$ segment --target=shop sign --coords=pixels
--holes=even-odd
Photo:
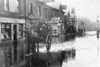
[[[60,19],[60,17],[54,17],[56,18],[52,18],[51,23],[59,23]]]
[[[58,27],[57,26],[53,26],[52,29],[52,35],[58,35]]]
[[[18,21],[18,23],[25,23],[25,20],[23,19],[17,19]]]
[[[14,22],[14,19],[10,18],[0,17],[0,22],[11,22],[9,23]]]
[[[25,23],[25,20],[23,19],[12,18],[0,17],[0,22],[9,23]]]

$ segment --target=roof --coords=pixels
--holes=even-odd
[[[60,6],[60,4],[64,13],[65,11],[66,13],[67,6],[65,5],[61,5],[61,4],[62,3],[54,2],[45,3],[47,4],[47,5],[55,9],[59,10]]]
[[[36,3],[39,5],[44,5],[47,4],[41,1],[37,0]]]
[[[48,3],[46,3],[47,5],[53,8],[58,9],[59,9],[59,7],[60,3],[52,2]]]

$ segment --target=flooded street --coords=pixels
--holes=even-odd
[[[100,6],[100,0],[0,0],[0,67],[100,67]]]
[[[86,37],[77,38],[75,39],[74,46],[76,50],[76,56],[75,60],[69,60],[66,64],[66,62],[63,63],[63,67],[99,67],[99,55],[100,57],[99,52],[100,54],[99,45],[100,45],[99,42],[100,44],[100,39],[97,39],[96,36],[84,36]]]
[[[100,39],[98,39],[97,40],[96,35],[90,36],[92,35],[88,36],[90,35],[87,35],[83,37],[79,37],[75,38],[75,40],[62,43],[57,44],[53,44],[50,51],[52,52],[56,52],[62,50],[67,50],[71,48],[75,48],[76,52],[76,56],[75,59],[68,59],[68,61],[64,61],[62,67],[99,67],[99,59],[100,53],[99,55],[100,51],[99,48],[100,48],[99,44],[100,46]],[[40,49],[40,51],[45,52],[46,52],[46,49],[42,48],[44,49]]]

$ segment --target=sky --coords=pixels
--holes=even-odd
[[[98,21],[97,20],[97,16],[99,16],[98,20],[99,19],[100,21],[100,0],[55,0],[55,2],[60,3],[66,5],[67,5],[67,9],[66,13],[69,9],[69,11],[73,8],[75,8],[75,12],[78,18],[79,17],[84,17],[89,19],[94,22]]]

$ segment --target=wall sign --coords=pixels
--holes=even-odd
[[[12,18],[0,17],[0,22],[4,23],[2,22],[7,23],[25,23],[25,19],[22,19]]]

